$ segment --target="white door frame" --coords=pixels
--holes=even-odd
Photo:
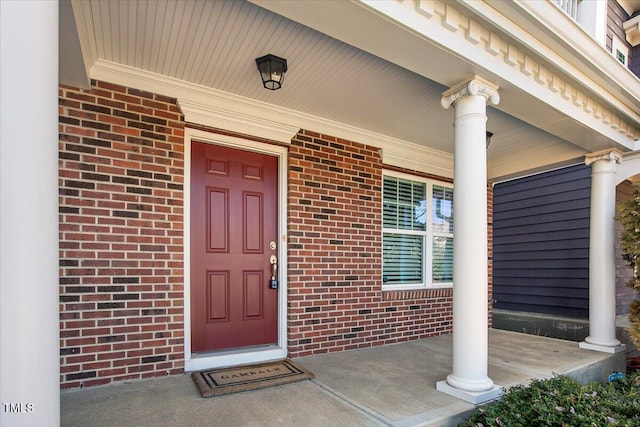
[[[253,141],[237,137],[213,133],[185,127],[184,168],[184,329],[185,371],[193,371],[228,366],[261,362],[285,358],[287,354],[287,201],[287,169],[288,151],[286,147]],[[214,144],[249,151],[275,156],[278,160],[278,230],[279,240],[277,250],[280,270],[278,292],[278,344],[269,346],[259,346],[242,349],[234,349],[195,354],[191,352],[191,342],[190,253],[191,151],[192,141]]]

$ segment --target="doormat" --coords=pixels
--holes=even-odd
[[[205,398],[252,390],[300,381],[313,378],[313,374],[295,364],[289,359],[279,361],[259,364],[209,370],[192,373],[192,378],[196,384],[201,394]]]

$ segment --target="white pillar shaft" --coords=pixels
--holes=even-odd
[[[615,324],[616,312],[615,274],[615,230],[616,172],[615,167],[617,158],[609,156],[599,158],[592,163],[590,226],[589,275],[589,336],[584,340],[588,343],[599,346],[612,347],[619,346],[620,342],[616,337],[616,328]]]
[[[454,190],[454,219],[453,322],[453,369],[446,381],[452,386],[467,391],[483,391],[492,388],[493,382],[487,377],[488,361],[488,310],[487,306],[488,294],[487,267],[487,192],[486,188],[487,176],[486,151],[486,97],[479,95],[460,97],[455,103]]]
[[[453,369],[446,379],[437,384],[437,389],[475,404],[497,397],[500,391],[488,376],[488,267],[487,263],[488,247],[487,210],[486,107],[487,101],[497,105],[499,98],[496,86],[476,76],[473,78],[443,93],[442,104],[445,108],[455,105],[454,132],[454,259],[453,282]]]
[[[58,190],[57,156],[58,136],[58,1],[0,1],[0,290],[0,426],[59,426],[58,212],[57,194]]]

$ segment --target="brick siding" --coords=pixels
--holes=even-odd
[[[103,82],[92,82],[91,91],[61,86],[59,110],[60,282],[61,388],[75,388],[184,372],[184,272],[183,245],[184,121],[174,99]],[[452,289],[382,292],[382,161],[380,149],[303,130],[293,138],[289,151],[288,225],[289,245],[288,346],[293,357],[389,344],[451,333]],[[493,236],[489,209],[489,239]]]
[[[376,148],[307,131],[301,131],[293,140],[290,148],[289,197],[289,280],[288,344],[290,356],[295,357],[396,343],[450,333],[452,329],[452,289],[382,292],[382,195],[381,188],[383,168],[380,151]],[[491,294],[488,302],[491,307]]]
[[[184,369],[183,286],[183,154],[184,124],[174,99],[102,82],[93,82],[91,91],[61,86],[59,96],[60,326],[61,386],[65,388],[98,385],[116,381],[182,373]]]

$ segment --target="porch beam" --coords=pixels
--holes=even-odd
[[[616,167],[616,185],[617,185],[628,179],[632,180],[632,182],[637,182],[635,176],[640,175],[640,150],[636,150],[638,151],[629,152],[622,154],[622,161]]]
[[[626,347],[616,338],[615,247],[615,235],[616,172],[617,166],[622,160],[622,155],[617,149],[593,153],[586,156],[585,163],[592,167],[591,182],[590,232],[589,261],[589,336],[579,344],[580,348],[610,353],[616,353],[624,351]]]
[[[441,102],[444,108],[454,107],[454,228],[453,307],[453,369],[446,379],[437,383],[438,390],[474,404],[478,404],[498,397],[502,392],[488,376],[488,240],[487,211],[486,106],[488,102],[495,105],[499,102],[498,86],[475,76],[444,92]]]

